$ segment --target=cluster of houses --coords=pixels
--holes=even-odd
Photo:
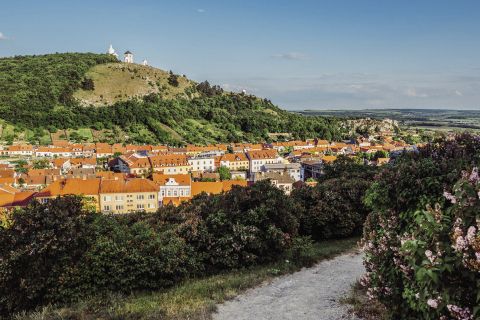
[[[163,205],[177,205],[201,193],[217,194],[231,190],[235,185],[244,186],[266,179],[288,194],[296,187],[306,183],[313,183],[321,176],[324,163],[334,162],[338,155],[355,156],[360,153],[373,154],[383,151],[387,155],[413,147],[387,136],[382,139],[382,143],[373,143],[367,139],[359,139],[349,142],[331,142],[318,139],[257,144],[220,144],[205,146],[188,145],[181,148],[158,145],[130,145],[98,143],[77,144],[62,140],[55,141],[47,147],[24,144],[0,146],[0,208],[7,209],[25,206],[33,200],[44,202],[62,195],[82,195],[91,200],[91,205],[98,211],[108,213],[120,213],[136,211],[154,212]],[[367,164],[380,165],[389,161],[389,157],[376,157],[373,161],[365,160]],[[218,170],[223,167],[227,169],[228,177],[221,176]]]

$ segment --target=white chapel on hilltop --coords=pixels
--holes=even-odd
[[[131,51],[127,50],[124,54],[124,62],[127,63],[134,63],[133,53]],[[111,44],[107,52],[107,53],[116,57],[117,59],[118,57],[118,55],[112,45]],[[141,65],[148,66],[148,63],[146,59],[144,59]]]
[[[124,54],[124,62],[127,63],[131,63],[135,62],[133,60],[133,53],[127,50]]]
[[[112,45],[110,43],[110,46],[107,52],[108,54],[113,55],[117,58],[118,58],[118,55],[115,51]]]

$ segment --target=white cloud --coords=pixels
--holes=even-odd
[[[0,34],[0,40],[8,40],[8,39],[1,31]]]
[[[408,88],[406,91],[406,95],[409,97],[426,98],[430,97],[429,96],[429,95],[425,93],[421,93],[417,92],[416,88]]]
[[[472,76],[459,78],[458,74],[446,74],[441,77],[435,74],[410,75],[412,74],[392,75],[353,73],[318,73],[320,74],[298,75],[270,76],[239,78],[232,79],[228,76],[214,79],[210,83],[220,83],[224,89],[239,92],[244,89],[253,94],[270,99],[282,107],[291,109],[340,108],[377,108],[381,107],[412,108],[433,108],[478,109],[478,101],[480,101],[480,79]]]
[[[283,53],[275,54],[271,56],[273,58],[291,60],[304,60],[308,57],[304,54],[299,52],[291,52],[287,53]]]
[[[196,10],[198,13],[204,13],[207,11],[204,9],[200,8]]]

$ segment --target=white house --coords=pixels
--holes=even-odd
[[[250,175],[257,172],[264,171],[264,165],[269,164],[281,163],[285,160],[278,155],[277,151],[272,149],[267,150],[254,150],[247,152],[247,156],[249,160],[249,167]]]
[[[192,172],[193,171],[206,172],[211,172],[215,170],[215,158],[213,157],[192,157],[188,159],[188,162],[191,167]]]
[[[158,197],[160,203],[166,198],[187,197],[191,197],[191,178],[190,174],[165,175],[163,174],[154,173],[152,176],[153,181],[159,186],[159,192]]]

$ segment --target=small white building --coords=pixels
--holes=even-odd
[[[124,54],[124,62],[127,63],[134,63],[133,57],[133,53],[127,50]]]
[[[142,63],[143,66],[148,66],[148,62],[145,58]]]
[[[111,43],[110,46],[107,52],[107,53],[116,57],[117,59],[118,57],[118,55],[114,49]]]

